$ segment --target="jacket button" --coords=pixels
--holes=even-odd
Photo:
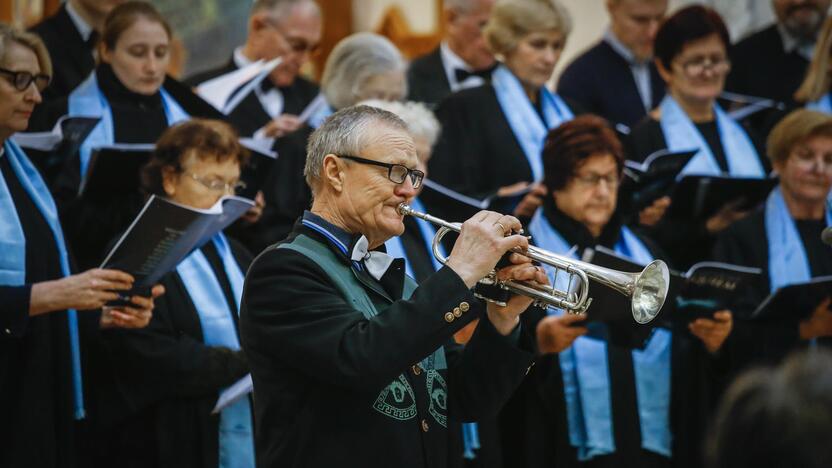
[[[470,306],[468,302],[461,302],[459,305],[459,309],[463,312],[467,312],[470,308]]]
[[[453,322],[455,319],[455,317],[453,313],[451,312],[447,312],[444,316],[445,320],[449,323]]]
[[[11,330],[7,328],[4,330],[5,334],[10,335],[11,335]]]
[[[412,371],[416,376],[420,375],[422,371],[421,367],[417,364],[412,366]]]
[[[458,307],[457,307],[453,309],[453,315],[458,318],[462,316],[462,312],[460,308]]]
[[[423,431],[424,432],[428,432],[429,428],[429,426],[426,420],[422,418],[421,423],[421,427]]]

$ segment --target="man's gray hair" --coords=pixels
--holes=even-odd
[[[299,5],[308,4],[314,8],[318,15],[321,14],[319,5],[317,4],[315,0],[256,0],[251,9],[251,15],[264,11],[271,13],[277,20],[287,15],[292,8]]]
[[[313,132],[308,141],[306,163],[304,169],[305,180],[314,194],[321,176],[321,170],[324,158],[327,154],[359,156],[368,144],[371,136],[371,130],[384,126],[392,130],[398,130],[407,133],[408,129],[404,121],[391,112],[374,107],[360,105],[346,108],[339,111],[327,118],[319,128]]]
[[[361,32],[349,36],[338,43],[327,59],[321,81],[322,91],[330,105],[335,109],[339,109],[354,105],[361,97],[361,86],[374,76],[405,69],[406,65],[400,52],[393,43],[386,38],[377,34],[366,32]]]

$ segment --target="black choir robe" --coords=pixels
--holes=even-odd
[[[433,51],[412,61],[407,72],[408,90],[408,100],[425,103],[432,106],[437,105],[452,92],[443,63],[440,49],[438,45]]]
[[[77,152],[67,160],[51,187],[60,211],[62,223],[69,244],[81,270],[98,266],[106,253],[103,248],[118,232],[123,232],[144,204],[144,195],[138,192],[118,194],[99,200],[87,198],[79,199],[77,194],[81,181],[79,156]],[[168,126],[160,93],[148,96],[132,92],[120,82],[110,66],[102,63],[95,71],[99,85],[112,110],[114,141],[118,143],[154,143]],[[180,83],[168,77],[164,86],[171,96],[190,116],[219,119],[222,115]],[[34,114],[30,127],[32,131],[51,129],[57,120],[68,112],[68,99],[64,97],[41,106]]]
[[[693,264],[709,257],[715,238],[707,232],[704,221],[688,220],[684,221],[663,219],[655,226],[647,231],[662,247],[672,259],[674,264],[680,268],[686,269]],[[624,141],[627,159],[641,162],[654,152],[668,147],[659,121],[649,115],[633,128],[629,138]],[[727,172],[728,165],[716,123],[716,121],[696,125],[715,157],[722,170]],[[765,147],[753,130],[746,125],[742,125],[754,145],[763,168],[766,172],[770,172],[770,163],[765,156]],[[638,213],[627,213],[637,221]],[[622,205],[626,205],[626,200],[622,200]]]
[[[487,84],[482,86],[463,90],[453,94],[440,103],[436,113],[442,128],[441,134],[433,149],[433,153],[429,163],[429,177],[438,183],[469,196],[482,199],[497,192],[499,188],[521,182],[533,182],[532,169],[500,106],[493,86]],[[463,220],[468,218],[462,212],[449,208],[446,199],[427,189],[422,196],[424,203],[432,213],[449,220]],[[579,113],[578,108],[570,102],[566,102],[575,114]]]
[[[174,270],[161,279],[166,291],[164,295],[156,299],[153,317],[148,327],[138,330],[109,330],[103,333],[106,352],[114,363],[112,370],[114,376],[98,424],[101,436],[97,454],[101,466],[143,467],[218,467],[219,415],[211,414],[221,390],[243,377],[249,371],[244,352],[204,345],[200,318],[195,305],[178,273]],[[201,248],[220,283],[237,325],[237,305],[221,259],[213,242]],[[231,251],[242,271],[246,271],[253,257],[239,244],[229,238]]]
[[[428,374],[415,364],[445,342],[448,370],[437,370],[447,384],[448,417],[467,420],[496,413],[526,373],[533,357],[526,349],[526,338],[521,332],[518,343],[499,335],[484,315],[484,307],[447,266],[421,284],[410,301],[393,301],[391,297],[401,297],[402,278],[388,272],[380,283],[363,271],[355,273],[380,313],[370,324],[334,288],[326,272],[301,253],[271,247],[257,258],[248,272],[241,314],[241,334],[254,378],[258,460],[260,466],[312,467],[349,466],[378,467],[448,467],[448,430],[429,413]],[[407,420],[397,421],[371,408],[380,391],[400,374],[412,391],[416,414]],[[476,317],[483,317],[465,351],[451,343],[452,335]],[[326,244],[324,236],[298,223],[289,240],[301,233]],[[456,319],[447,320],[446,311],[470,306],[470,311]],[[350,260],[331,244],[325,245],[348,265]]]
[[[505,466],[524,468],[579,467],[682,467],[699,468],[701,464],[701,444],[707,425],[708,414],[715,407],[726,365],[722,357],[711,357],[698,339],[690,334],[685,326],[672,329],[670,422],[673,440],[673,460],[642,449],[631,349],[607,343],[610,377],[615,453],[597,457],[583,464],[578,461],[576,450],[570,443],[562,373],[557,353],[541,356],[519,389],[501,412],[500,421]],[[616,215],[604,229],[599,238],[595,239],[584,226],[558,210],[549,198],[544,204],[547,217],[567,242],[579,245],[579,251],[600,244],[612,249],[620,234],[621,222]],[[536,309],[534,314],[520,316],[524,327],[533,335],[539,322],[546,314]],[[662,258],[661,252],[650,239],[637,234],[656,258]]]
[[[263,107],[255,93],[251,91],[226,118],[237,129],[241,136],[251,136],[258,130],[267,124],[272,118]],[[299,115],[306,107],[319,93],[318,85],[304,78],[299,76],[288,86],[279,88],[284,98],[283,114]],[[232,57],[225,65],[196,75],[186,80],[188,84],[195,87],[204,82],[221,75],[235,71],[237,67]]]
[[[602,40],[578,57],[565,68],[559,79],[557,89],[559,95],[579,103],[584,110],[601,116],[615,124],[621,124],[632,127],[645,117],[646,111],[628,62],[611,47],[606,41]],[[658,106],[665,93],[665,85],[654,64],[650,63],[651,91],[651,109]]]
[[[807,347],[808,342],[800,339],[798,331],[798,321],[757,322],[748,320],[749,315],[770,293],[769,247],[765,226],[765,211],[761,209],[734,223],[720,234],[713,250],[713,259],[722,262],[762,269],[762,274],[759,281],[752,284],[747,295],[737,298],[735,305],[735,331],[731,337],[734,370],[738,372],[753,364],[775,364],[791,351]],[[821,241],[821,233],[825,226],[825,220],[797,220],[796,225],[806,252],[812,277],[832,275],[832,249]],[[817,341],[824,346],[832,346],[832,338],[822,338]]]
[[[32,27],[31,31],[37,34],[43,39],[52,61],[53,69],[52,81],[43,93],[44,102],[66,96],[82,82],[95,69],[94,45],[85,41],[73,22],[66,9],[66,5],[62,4],[56,13]]]
[[[0,431],[0,466],[41,468],[87,466],[82,455],[87,426],[85,422],[74,422],[72,371],[67,315],[65,310],[29,317],[31,286],[35,283],[63,278],[58,250],[50,227],[17,178],[5,156],[0,156],[0,176],[4,178],[16,207],[26,240],[26,277],[24,286],[0,286],[0,302],[4,303],[0,317]],[[88,378],[90,354],[95,354],[100,314],[92,311],[79,311],[78,316],[86,410],[88,415],[94,413],[95,391]]]

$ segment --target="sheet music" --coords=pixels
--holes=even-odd
[[[197,94],[217,109],[226,114],[230,113],[271,71],[282,62],[282,58],[278,57],[268,62],[261,60],[234,71],[209,80],[197,87]]]
[[[83,117],[98,119],[98,116],[79,116],[71,117],[68,115],[63,115],[56,123],[51,131],[16,133],[10,138],[21,147],[41,151],[52,151],[58,146],[63,139],[63,133],[62,126],[63,122],[70,118]]]
[[[247,374],[247,375],[222,391],[211,414],[216,414],[246,395],[253,391],[253,383],[251,374]]]

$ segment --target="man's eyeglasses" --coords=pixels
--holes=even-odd
[[[305,39],[288,36],[281,28],[277,20],[269,17],[266,22],[270,27],[280,34],[291,50],[295,53],[309,53],[310,55],[314,55],[321,49],[318,43],[308,43]]]
[[[397,164],[385,163],[348,155],[339,155],[341,158],[357,162],[362,164],[373,165],[386,168],[388,169],[388,179],[397,184],[403,184],[408,176],[409,176],[414,189],[418,189],[421,185],[425,175],[422,171],[414,169],[410,169],[403,165]]]
[[[37,74],[35,75],[26,71],[14,71],[2,68],[0,68],[0,74],[10,77],[10,83],[19,91],[24,91],[28,89],[33,82],[40,93],[47,87],[51,80],[51,76],[44,74]]]
[[[232,194],[247,187],[245,183],[241,181],[235,183],[231,183],[218,179],[209,179],[191,172],[186,172],[184,173],[205,187],[213,191],[221,192]]]

